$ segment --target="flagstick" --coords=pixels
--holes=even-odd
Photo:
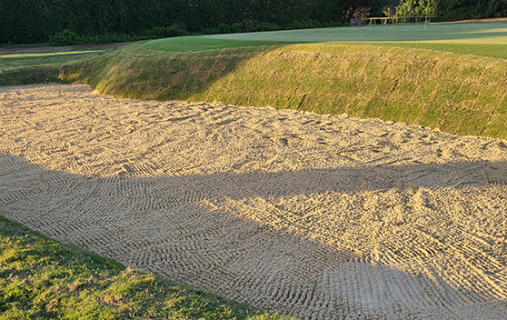
[[[428,0],[428,3],[426,13],[426,18],[424,27],[424,31],[426,31],[426,27],[428,19],[428,15],[430,0]]]

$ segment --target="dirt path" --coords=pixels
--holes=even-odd
[[[405,125],[275,110],[176,102],[122,100],[98,95],[85,86],[46,85],[42,86],[0,88],[0,213],[56,239],[205,290],[257,306],[306,319],[507,319],[507,148],[505,141],[471,137],[460,137]]]

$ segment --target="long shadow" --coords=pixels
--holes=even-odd
[[[448,210],[462,210],[458,206],[475,200],[473,194],[485,195],[484,202],[491,200],[497,209],[487,205],[477,207],[495,219],[504,216],[505,204],[494,200],[505,194],[507,182],[507,162],[487,163],[479,162],[352,168],[345,167],[326,170],[305,170],[293,172],[259,172],[139,178],[135,175],[95,178],[47,170],[20,157],[0,153],[0,214],[26,225],[60,241],[86,249],[129,265],[243,302],[303,319],[357,319],[365,316],[374,319],[422,318],[478,319],[485,315],[493,319],[503,319],[507,315],[505,266],[507,259],[498,243],[507,241],[501,230],[490,225],[489,234],[462,229],[469,221],[450,221]],[[385,213],[404,203],[402,220],[390,221]],[[375,240],[374,233],[393,232],[380,240]],[[460,275],[445,269],[451,265],[465,274]],[[475,215],[473,204],[462,217]],[[446,193],[462,200],[445,198]],[[430,234],[439,227],[445,232]],[[385,196],[395,192],[395,198]],[[379,228],[370,228],[379,222]]]

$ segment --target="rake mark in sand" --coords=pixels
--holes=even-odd
[[[217,105],[114,99],[91,92],[88,86],[49,85],[0,88],[0,214],[59,240],[148,271],[255,306],[306,319],[504,319],[507,315],[507,227],[506,223],[507,149],[504,141],[474,137],[460,137],[411,126],[367,120],[322,116],[288,110],[256,109]]]

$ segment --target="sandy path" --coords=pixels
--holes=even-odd
[[[507,147],[504,141],[472,137],[459,137],[401,124],[314,115],[291,111],[173,102],[122,100],[98,95],[85,86],[46,85],[42,86],[0,88],[0,214],[57,239],[118,260],[128,265],[160,274],[178,281],[260,307],[305,319],[507,319]]]

